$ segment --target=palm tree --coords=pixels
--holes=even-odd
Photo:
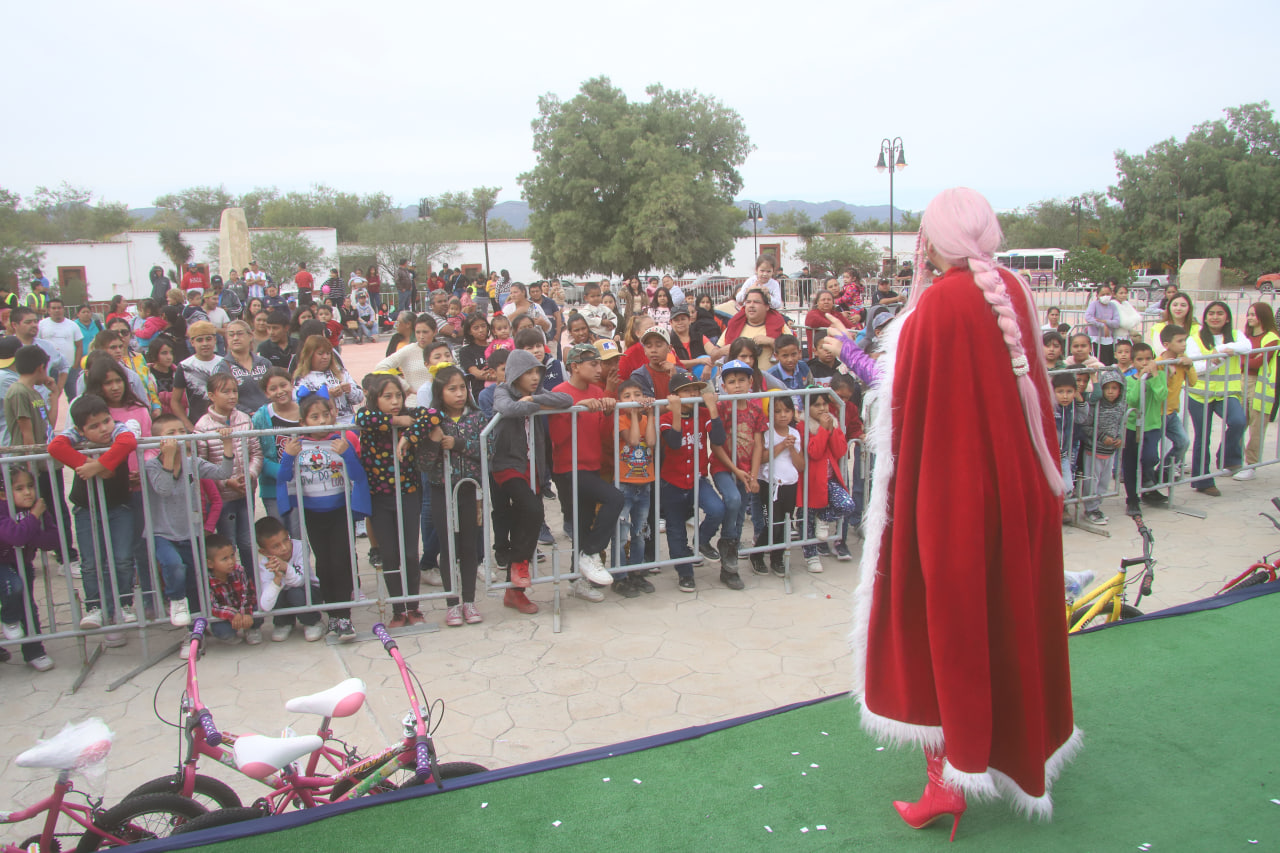
[[[471,194],[471,202],[470,206],[481,224],[485,250],[485,270],[491,269],[489,258],[487,223],[488,215],[496,204],[496,198],[502,187],[485,187],[481,186],[474,189]]]
[[[174,264],[181,276],[181,271],[190,260],[193,254],[193,248],[183,239],[179,230],[175,228],[164,228],[159,231],[158,237],[161,249]]]

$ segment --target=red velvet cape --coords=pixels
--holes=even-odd
[[[1008,353],[993,312],[967,269],[952,269],[929,286],[915,309],[893,324],[872,426],[872,450],[878,453],[854,631],[855,657],[865,640],[865,670],[855,661],[855,693],[861,692],[864,726],[888,739],[945,748],[949,779],[971,793],[1009,795],[1028,813],[1049,814],[1048,785],[1080,741],[1073,725],[1064,605],[1061,499],[1046,481],[1030,439]],[[1028,350],[1039,345],[1038,325],[1019,284],[1005,278]],[[1047,373],[1033,366],[1041,399],[1040,425],[1052,452],[1057,446]],[[891,458],[884,461],[885,429],[890,428]]]

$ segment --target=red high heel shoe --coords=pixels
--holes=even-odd
[[[928,780],[920,799],[912,804],[896,800],[893,805],[905,822],[914,829],[922,829],[943,816],[952,816],[953,824],[950,839],[953,843],[961,817],[968,806],[962,792],[943,783],[943,765],[944,753],[925,750]]]

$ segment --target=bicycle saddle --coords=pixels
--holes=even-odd
[[[366,692],[366,684],[360,678],[350,678],[332,688],[313,694],[287,700],[286,709],[292,712],[313,714],[325,717],[344,717],[351,716],[362,707]]]
[[[66,770],[78,769],[104,760],[111,747],[112,734],[100,719],[94,718],[79,724],[65,726],[61,732],[47,740],[41,741],[15,758],[14,763],[20,767]]]
[[[265,778],[281,768],[321,747],[324,741],[318,736],[312,735],[284,738],[277,738],[255,735],[238,737],[232,749],[237,768],[246,775],[258,779]]]

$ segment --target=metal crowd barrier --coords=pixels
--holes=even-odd
[[[77,690],[101,655],[105,635],[115,633],[134,635],[142,642],[138,666],[108,686],[112,691],[145,669],[173,654],[180,647],[168,623],[163,580],[156,560],[152,500],[145,482],[145,453],[160,448],[160,437],[140,438],[135,457],[143,480],[141,506],[147,564],[135,566],[135,584],[124,590],[118,582],[102,480],[91,479],[90,525],[95,535],[92,542],[74,544],[92,549],[104,623],[101,628],[85,630],[78,627],[85,611],[83,594],[67,565],[64,580],[58,583],[47,551],[37,551],[36,566],[27,566],[21,548],[15,548],[15,565],[23,593],[23,638],[0,639],[0,645],[17,650],[24,642],[77,639],[82,669],[72,688]],[[461,596],[461,579],[457,558],[456,537],[461,529],[456,500],[458,489],[469,481],[483,497],[484,513],[476,590],[497,595],[512,584],[493,580],[492,490],[488,488],[490,464],[487,439],[501,419],[497,415],[483,432],[482,481],[453,479],[450,452],[444,450],[445,488],[451,499],[446,506],[447,529],[436,531],[448,544],[451,589],[397,596],[388,595],[382,570],[378,570],[375,596],[362,599],[360,569],[350,501],[346,510],[347,544],[351,556],[353,600],[321,602],[312,583],[303,583],[304,605],[255,612],[255,619],[374,606],[385,620],[389,606]],[[54,514],[59,535],[59,553],[70,554],[72,543],[70,518],[53,485],[66,476],[64,467],[49,456],[42,445],[28,448],[8,448],[0,463],[11,518],[15,515],[11,475],[16,467],[44,463],[49,481],[48,511]],[[531,566],[535,584],[554,584],[553,626],[561,630],[560,583],[578,579],[576,537],[566,560],[562,547],[546,549],[551,571],[540,570],[536,558]],[[209,572],[203,545],[204,517],[187,510],[187,532],[193,557],[198,604],[193,602],[192,615],[210,612]],[[663,557],[665,546],[655,527],[652,531],[656,559],[623,566],[616,528],[612,540],[610,570],[633,571],[698,561],[696,532],[692,537],[691,556],[684,558]],[[239,431],[233,437],[243,470],[250,470],[249,440],[315,433],[314,428],[298,427],[288,429]],[[839,399],[825,387],[720,397],[725,400],[760,399],[791,395],[800,402],[798,417],[807,418],[810,399],[818,393]],[[256,483],[246,482],[250,520],[249,563],[243,567],[256,589],[259,552],[251,521],[258,519]],[[299,530],[305,561],[314,574],[314,561],[306,526],[305,497],[300,486],[301,466],[295,464],[294,474]],[[182,447],[182,476],[189,481],[194,474],[193,455],[199,442],[223,440],[217,433],[173,436]],[[405,536],[406,524],[419,525],[419,518],[405,518],[403,503],[396,501],[402,589],[407,589]],[[782,545],[741,548],[744,559],[755,553],[818,544],[818,540],[791,535],[791,525]],[[655,517],[661,519],[661,461],[665,449],[660,439],[655,450],[652,504]],[[566,414],[572,418],[573,466],[576,471],[578,415],[586,409],[576,407],[562,412],[544,412],[539,415]],[[573,530],[581,530],[576,474],[573,481]],[[38,597],[43,606],[41,631],[35,631],[32,608]],[[807,530],[809,508],[798,507],[793,517]],[[125,622],[121,607],[131,599],[136,621]],[[731,457],[737,421],[737,410],[727,428]],[[694,479],[694,507],[698,507],[698,489],[710,487],[710,480]],[[81,448],[82,453],[95,457],[108,448]],[[695,471],[701,465],[706,451],[696,448]],[[772,501],[764,501],[767,523],[772,523]],[[617,436],[620,411],[614,410],[611,427]],[[395,483],[401,483],[400,460],[394,459]],[[652,416],[658,418],[668,401],[659,400]],[[620,404],[620,410],[643,408],[638,404]],[[694,398],[695,418],[703,401]],[[617,487],[620,475],[615,465],[613,484]],[[783,584],[791,592],[789,569]],[[339,427],[340,432],[357,431],[354,427]],[[192,496],[181,494],[185,507]],[[695,527],[702,514],[695,508]],[[417,630],[437,630],[435,624]],[[99,532],[106,549],[99,548]]]

